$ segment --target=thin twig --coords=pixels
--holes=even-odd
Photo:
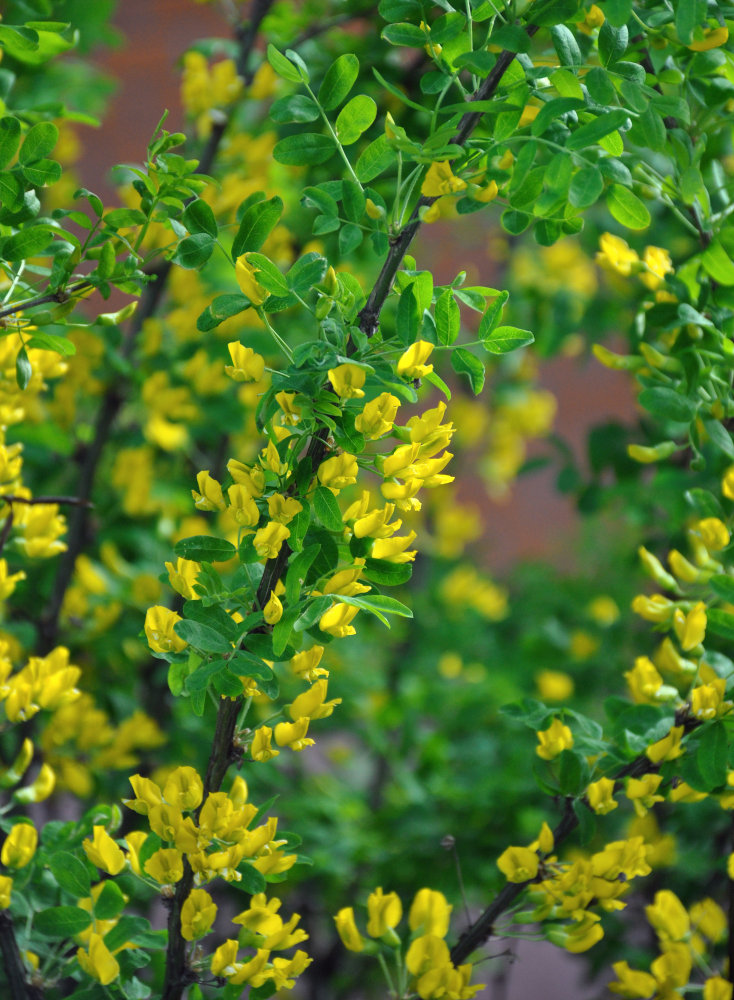
[[[0,500],[10,504],[15,503],[19,503],[29,505],[34,505],[53,504],[94,507],[89,501],[78,497],[68,496],[55,496],[27,497],[9,494],[0,494]]]
[[[0,320],[7,316],[15,314],[37,306],[50,303],[63,304],[69,301],[76,293],[84,291],[93,287],[90,281],[84,280],[57,291],[46,293],[7,306],[0,309]]]

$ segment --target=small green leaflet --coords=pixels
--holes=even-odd
[[[283,210],[283,203],[280,197],[276,196],[268,200],[259,202],[249,207],[243,216],[232,246],[232,257],[234,261],[244,253],[260,250],[268,236],[279,220]]]
[[[483,340],[483,345],[488,352],[500,355],[528,345],[534,342],[534,335],[529,331],[511,326],[498,326]]]
[[[635,231],[644,230],[650,225],[651,219],[650,213],[644,204],[633,192],[619,184],[613,184],[606,198],[607,207],[613,217],[625,227]]]
[[[459,347],[452,351],[451,356],[451,360],[452,366],[457,373],[468,375],[474,394],[477,395],[481,392],[485,381],[485,366],[478,358],[465,348]]]
[[[329,111],[333,110],[340,105],[347,96],[355,83],[359,73],[359,61],[355,54],[345,53],[337,58],[326,73],[318,92],[318,100],[324,110]]]
[[[320,486],[315,489],[313,500],[313,506],[318,518],[326,529],[336,532],[341,532],[344,528],[340,509],[337,501],[333,493],[326,487]]]

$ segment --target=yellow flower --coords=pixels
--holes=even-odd
[[[283,607],[281,602],[273,590],[271,592],[270,597],[263,609],[263,615],[266,623],[272,625],[276,624],[281,618],[283,614]]]
[[[614,789],[614,780],[607,778],[601,778],[589,785],[586,792],[589,804],[595,813],[603,815],[618,807],[618,803],[614,799],[613,795]]]
[[[104,826],[93,825],[93,840],[85,839],[82,846],[88,858],[95,866],[112,875],[117,875],[125,866],[125,857],[123,852],[107,832]]]
[[[160,884],[176,884],[183,876],[183,857],[181,851],[174,848],[162,848],[154,852],[144,865],[144,871]]]
[[[356,417],[355,426],[357,430],[371,440],[375,440],[392,430],[397,411],[401,401],[390,393],[384,392],[366,404],[362,412]]]
[[[310,719],[306,718],[299,718],[293,723],[282,722],[276,725],[275,730],[275,739],[278,746],[286,747],[299,752],[309,746],[314,745],[314,740],[306,737]]]
[[[191,491],[197,509],[205,511],[224,510],[226,506],[222,492],[220,483],[210,475],[209,471],[205,470],[197,473],[197,483],[200,492]]]
[[[725,497],[729,499],[734,499],[734,465],[727,468],[722,480],[722,492]]]
[[[377,538],[373,544],[371,556],[375,559],[382,559],[390,562],[399,563],[413,562],[418,551],[414,550],[406,551],[417,537],[415,532],[411,531],[408,536],[396,536],[389,538]]]
[[[7,909],[10,905],[13,880],[10,876],[6,876],[0,875],[0,910]]]
[[[268,498],[268,510],[270,518],[274,521],[287,525],[303,508],[301,503],[293,498],[275,493]]]
[[[258,283],[255,276],[258,272],[258,269],[251,265],[247,259],[249,255],[245,254],[237,259],[235,267],[235,276],[238,284],[243,294],[249,298],[253,306],[258,307],[264,303],[270,294],[263,286]]]
[[[367,933],[374,938],[380,938],[399,923],[402,917],[402,905],[398,895],[394,892],[384,895],[382,888],[378,887],[375,891],[370,894],[367,901],[368,920],[367,927]]]
[[[183,905],[181,911],[181,933],[183,938],[188,941],[198,940],[209,932],[216,918],[217,908],[210,895],[203,889],[195,888],[190,893]]]
[[[290,663],[294,672],[298,677],[308,681],[312,681],[320,676],[324,676],[328,677],[328,670],[318,667],[324,652],[324,647],[319,645],[315,645],[309,649],[297,653],[291,658]]]
[[[629,276],[634,266],[639,263],[639,258],[636,252],[629,247],[626,241],[609,233],[604,233],[600,238],[600,249],[596,257],[597,263],[605,268],[623,276]]]
[[[677,726],[672,728],[666,736],[646,748],[645,754],[651,762],[657,763],[678,758],[683,752],[681,741],[684,731],[684,726]]]
[[[272,748],[271,743],[273,732],[270,726],[261,726],[256,732],[251,745],[250,752],[254,761],[265,762],[278,755],[281,751]]]
[[[710,552],[720,551],[728,546],[730,541],[730,534],[727,527],[719,518],[713,517],[709,517],[698,521],[693,527],[693,531],[701,540],[706,549]]]
[[[731,983],[719,976],[714,976],[706,979],[703,990],[703,1000],[732,1000],[732,992],[734,988]]]
[[[199,600],[201,596],[193,589],[202,566],[197,562],[179,557],[175,564],[171,562],[166,562],[165,566],[168,571],[170,586],[187,600]]]
[[[673,268],[669,252],[665,249],[652,246],[647,246],[643,254],[643,261],[648,271],[640,273],[640,279],[650,290],[655,290],[662,284],[666,274],[672,272]]]
[[[448,161],[434,162],[430,165],[421,187],[421,194],[427,197],[437,197],[458,192],[466,189],[467,185],[465,181],[455,176]]]
[[[497,197],[499,189],[495,180],[490,180],[489,183],[472,195],[473,199],[482,203],[489,203]]]
[[[501,854],[496,863],[509,882],[518,883],[529,881],[535,878],[538,872],[539,864],[539,858],[536,852],[527,847],[515,846],[510,846]]]
[[[691,41],[687,47],[694,51],[705,51],[722,46],[727,42],[729,35],[728,28],[724,25],[705,29],[702,38]]]
[[[662,774],[648,774],[640,778],[628,778],[625,793],[627,797],[633,803],[637,816],[644,816],[648,809],[652,807],[656,802],[664,801],[664,796],[656,794],[662,780]]]
[[[243,345],[238,340],[227,344],[233,365],[226,365],[224,369],[226,374],[237,382],[257,382],[263,377],[265,362],[264,358],[252,349]]]
[[[626,961],[621,961],[613,964],[613,968],[618,980],[607,985],[609,990],[631,1000],[650,997],[656,992],[657,982],[651,974],[631,969]]]
[[[335,707],[343,702],[341,698],[326,701],[328,680],[324,679],[319,679],[309,689],[298,696],[288,707],[289,716],[294,721],[304,717],[311,719],[319,719],[331,716]]]
[[[442,938],[448,933],[450,917],[452,909],[441,892],[432,890],[428,888],[422,888],[415,895],[409,914],[409,924],[411,931],[424,935],[432,935]]]
[[[163,796],[166,802],[182,810],[192,810],[197,808],[201,803],[203,796],[203,782],[196,769],[190,766],[178,766],[168,776],[163,787]]]
[[[180,652],[188,645],[184,640],[177,636],[174,630],[175,623],[182,620],[179,615],[167,608],[157,605],[148,609],[145,620],[144,629],[148,644],[153,651],[160,652]]]
[[[333,456],[320,464],[317,473],[319,481],[322,485],[331,489],[335,494],[346,487],[355,483],[358,473],[358,463],[354,456],[345,452],[338,455]]]
[[[36,850],[38,839],[37,831],[32,824],[20,822],[14,825],[4,841],[0,857],[0,861],[7,867],[20,869],[26,866],[32,859]]]
[[[350,624],[358,612],[358,608],[339,602],[333,605],[322,615],[319,621],[319,628],[323,631],[336,637],[341,638],[356,634],[356,629]]]
[[[723,678],[718,678],[708,683],[694,688],[690,695],[691,713],[699,719],[713,719],[726,707],[730,707],[731,702],[724,702],[724,695],[726,683]]]
[[[676,895],[671,890],[661,890],[656,893],[653,904],[646,906],[645,911],[648,921],[658,934],[661,944],[685,940],[690,930],[690,921],[688,913]]]
[[[549,670],[541,670],[534,677],[540,698],[545,701],[565,701],[572,696],[574,689],[573,679],[565,672]]]
[[[109,984],[119,976],[120,970],[119,964],[107,947],[99,934],[93,933],[89,936],[88,951],[80,947],[77,952],[77,959],[82,969],[90,976],[100,982],[103,986]]]
[[[682,652],[687,652],[698,646],[704,640],[707,622],[706,607],[704,603],[699,601],[686,615],[679,609],[675,610],[673,620],[674,630],[681,645]]]
[[[246,485],[239,483],[234,483],[227,490],[230,505],[229,509],[234,517],[236,523],[245,527],[255,527],[258,523],[260,514],[256,504]]]
[[[271,559],[276,558],[283,544],[290,536],[289,528],[275,521],[271,521],[256,532],[253,541],[254,547],[261,559]]]
[[[433,371],[433,365],[425,365],[435,346],[428,341],[418,340],[407,349],[398,360],[397,369],[398,374],[406,378],[414,379],[423,377]]]
[[[360,398],[364,396],[363,386],[367,375],[365,369],[352,363],[345,363],[328,370],[328,378],[335,393],[342,399]]]
[[[347,949],[352,951],[361,952],[364,948],[365,943],[364,939],[357,929],[354,917],[354,912],[352,907],[345,907],[340,910],[334,918],[337,930],[342,942]]]
[[[587,951],[603,937],[603,930],[599,922],[601,917],[597,914],[586,911],[578,921],[569,927],[564,943],[566,950],[575,954]]]
[[[539,742],[535,752],[544,760],[551,760],[558,756],[563,750],[572,748],[574,742],[572,733],[569,727],[562,723],[560,719],[554,718],[547,730],[536,732]]]

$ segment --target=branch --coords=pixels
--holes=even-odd
[[[36,497],[25,497],[17,495],[5,494],[0,494],[0,500],[10,504],[15,503],[20,503],[28,505],[59,504],[77,506],[82,506],[93,507],[93,505],[87,501],[77,497],[56,495]]]
[[[10,991],[9,1000],[41,1000],[43,994],[39,988],[28,983],[26,976],[26,972],[16,938],[13,924],[9,914],[3,910],[0,914],[0,951],[3,961],[3,967]]]
[[[420,196],[415,206],[409,220],[391,246],[386,260],[365,305],[359,315],[359,329],[368,336],[372,336],[377,330],[380,314],[392,286],[393,281],[405,255],[421,223],[420,212],[421,208],[430,206],[439,199],[435,197]],[[498,57],[496,64],[468,103],[489,99],[494,95],[504,75],[517,54],[504,50]],[[467,111],[460,121],[457,132],[451,141],[454,145],[464,146],[482,118],[482,112]],[[531,38],[538,31],[538,26],[532,25],[525,30]]]
[[[83,280],[64,289],[60,289],[55,292],[45,293],[15,304],[0,308],[0,320],[7,316],[15,314],[36,306],[49,303],[62,304],[68,302],[73,295],[93,287],[89,281]]]
[[[460,965],[481,945],[492,936],[497,919],[508,910],[525,889],[536,879],[520,883],[507,883],[491,903],[480,916],[461,936],[451,952],[451,958],[454,965]],[[568,796],[564,803],[564,814],[553,831],[554,847],[562,843],[579,824],[579,820],[573,808],[574,799]],[[659,770],[658,765],[653,763],[644,755],[635,759],[619,771],[615,777],[615,788],[625,777],[636,777]],[[580,801],[589,809],[588,800],[584,797]],[[692,723],[686,728],[695,728]]]

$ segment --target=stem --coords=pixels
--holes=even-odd
[[[730,982],[734,983],[734,880],[728,879],[728,939],[727,943],[728,963],[728,978]],[[732,820],[732,841],[734,841],[734,817]],[[733,851],[734,845],[731,845]]]
[[[359,329],[368,336],[372,336],[378,328],[380,313],[390,291],[394,278],[407,251],[421,224],[419,213],[421,208],[431,206],[438,198],[432,197],[420,196],[406,225],[392,243],[384,264],[365,305],[359,315]],[[515,58],[515,52],[503,51],[498,57],[495,65],[468,104],[490,98],[497,90],[504,74]],[[464,146],[482,118],[482,112],[467,111],[461,120],[456,135],[451,139],[451,144]],[[532,25],[526,29],[528,35],[532,37],[538,30],[538,26]]]
[[[84,291],[93,287],[91,282],[84,280],[76,283],[65,289],[50,293],[46,293],[5,307],[0,310],[0,319],[23,311],[36,306],[51,303],[63,304],[69,300],[75,293]]]

